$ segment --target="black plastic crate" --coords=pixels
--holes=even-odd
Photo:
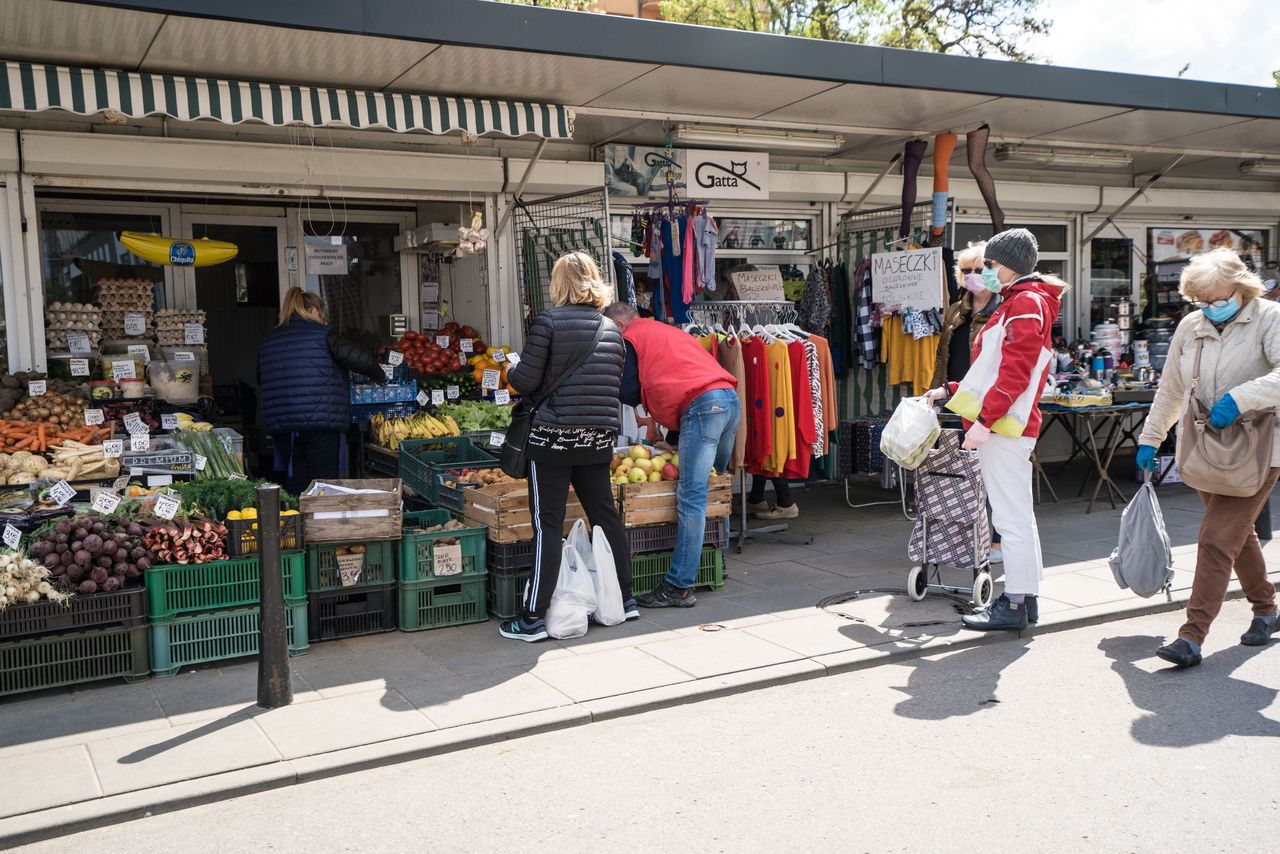
[[[626,528],[630,550],[632,555],[661,551],[671,551],[676,547],[678,525],[674,524]],[[727,517],[706,519],[703,545],[722,549],[727,545],[729,526]]]
[[[235,557],[256,555],[259,551],[258,538],[258,518],[239,520],[228,520],[224,523],[227,530],[227,552],[229,556]],[[296,551],[304,548],[303,535],[303,517],[300,512],[286,516],[281,515],[280,534],[280,551]]]
[[[373,587],[349,588],[326,591],[314,591],[309,594],[308,609],[308,623],[309,641],[314,642],[393,631],[397,628],[396,583],[391,583]]]
[[[487,567],[490,572],[505,572],[509,574],[517,571],[531,568],[533,564],[534,542],[532,540],[505,544],[487,541]]]
[[[45,600],[35,603],[12,605],[0,611],[0,640],[7,640],[32,637],[60,632],[112,627],[133,628],[147,625],[147,612],[144,588],[140,586],[108,593],[80,594],[72,595],[65,604]]]

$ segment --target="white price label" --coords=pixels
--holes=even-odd
[[[90,339],[87,333],[80,331],[67,332],[68,348],[71,353],[78,354],[83,354],[91,352],[91,344]]]
[[[436,389],[431,392],[431,401],[433,405],[442,405],[445,401],[445,395],[443,391],[439,389]]]
[[[178,418],[176,414],[162,414],[161,419],[161,423],[162,429],[169,430],[174,430],[178,429]]]
[[[147,486],[151,488],[162,486],[168,486],[173,484],[173,475],[147,475]]]
[[[188,323],[184,325],[184,343],[189,344],[205,344],[205,334],[204,325],[197,323]]]
[[[501,447],[505,442],[505,434],[500,432],[495,431],[490,433],[489,442],[490,446],[495,447]]]
[[[22,534],[17,528],[10,523],[6,523],[3,532],[3,542],[11,549],[17,550],[20,543]]]
[[[194,463],[197,471],[203,471],[207,465],[207,458],[198,454],[194,455]]]
[[[70,373],[72,377],[86,377],[90,376],[90,371],[88,359],[75,358],[69,359]]]
[[[112,380],[117,381],[124,379],[136,379],[135,363],[132,359],[125,361],[112,361],[111,365],[112,369]]]
[[[387,353],[388,363],[393,366],[398,366],[404,362],[404,354],[396,350],[392,350]]]
[[[133,312],[129,312],[124,315],[124,335],[136,337],[145,334],[146,326],[145,316],[141,313]]]
[[[388,364],[382,364],[381,367],[385,375],[387,380],[393,379],[395,370],[393,366]]]
[[[425,406],[429,399],[428,395],[426,391],[419,391],[419,392],[416,398],[419,406]]]
[[[122,439],[110,439],[103,442],[103,454],[104,458],[118,458],[122,456],[124,443]],[[127,476],[124,476],[126,481],[127,484]]]
[[[121,497],[109,491],[99,491],[92,502],[91,509],[95,512],[108,515],[113,513],[122,501]]]
[[[195,353],[191,351],[174,351],[172,355],[172,361],[192,362],[196,361]]]
[[[75,489],[68,484],[64,479],[49,488],[49,497],[60,507],[64,506],[75,496]]]
[[[460,341],[460,348],[462,353],[470,354],[474,352],[474,340],[469,338],[462,338]]]
[[[155,504],[155,514],[161,518],[168,520],[172,520],[176,514],[181,505],[181,501],[180,497],[170,494],[159,495]]]
[[[507,353],[506,358],[511,368],[518,366],[520,362],[520,356],[516,353]]]
[[[150,449],[150,438],[148,433],[135,433],[130,435],[130,452],[142,452]]]
[[[504,389],[495,390],[494,397],[494,403],[500,405],[506,405],[510,404],[511,400],[510,392]]]
[[[84,410],[84,421],[87,426],[93,426],[102,425],[105,420],[104,410],[98,408]]]
[[[449,400],[457,400],[460,396],[460,391],[458,386],[454,385],[446,386],[446,395]]]
[[[493,360],[498,363],[503,363],[506,359],[506,355],[501,349],[495,350],[492,356]]]
[[[131,475],[126,473],[121,475],[116,478],[112,485],[112,489],[118,493],[128,487],[130,481]]]
[[[32,397],[44,396],[47,392],[47,381],[43,380],[30,380],[28,383],[28,394]]]
[[[482,389],[495,390],[499,387],[500,377],[500,371],[495,369],[484,369],[482,376]]]
[[[147,425],[145,424],[138,413],[129,413],[124,416],[123,423],[127,432],[131,434],[149,432]]]
[[[128,354],[136,358],[141,359],[143,365],[149,365],[151,358],[149,348],[145,345],[128,345],[127,350]]]
[[[461,574],[463,570],[462,561],[461,544],[456,543],[452,545],[436,545],[432,548],[434,576],[448,576]]]
[[[450,338],[446,335],[437,335],[435,338],[435,342],[439,348],[449,349],[450,344]]]

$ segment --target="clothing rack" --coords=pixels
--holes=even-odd
[[[708,325],[728,319],[729,323],[723,325],[736,327],[742,325],[795,323],[798,319],[798,310],[795,304],[790,301],[734,301],[730,300],[714,301],[705,300],[689,303],[688,312],[691,319]]]

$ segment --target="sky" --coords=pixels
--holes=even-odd
[[[1040,4],[1040,13],[1054,21],[1050,33],[1027,44],[1037,56],[1055,65],[1173,77],[1189,61],[1191,65],[1184,78],[1252,85],[1275,86],[1271,72],[1280,69],[1280,0],[1054,0]]]

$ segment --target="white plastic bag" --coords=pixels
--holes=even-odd
[[[597,598],[597,607],[594,613],[596,621],[605,626],[619,625],[625,621],[625,609],[618,578],[616,565],[611,547],[602,529],[597,525],[593,530],[592,539],[593,560],[591,565],[592,577]]]
[[[565,639],[580,637],[586,634],[588,626],[588,615],[596,611],[596,594],[590,572],[583,563],[576,549],[566,544],[563,550],[557,584],[544,618],[548,633],[552,638]]]
[[[901,400],[881,434],[880,449],[883,454],[905,469],[914,470],[923,462],[939,438],[941,431],[937,416],[932,406],[922,397],[909,397]]]

